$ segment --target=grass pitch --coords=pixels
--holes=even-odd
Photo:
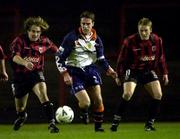
[[[110,122],[108,125],[107,123],[102,126],[106,129],[104,133],[96,133],[94,130],[94,125],[92,124],[87,125],[79,124],[68,124],[60,125],[59,123],[58,127],[60,128],[60,133],[56,134],[50,134],[47,128],[48,124],[26,124],[18,131],[13,131],[12,126],[13,125],[0,125],[0,139],[172,139],[180,139],[180,122],[170,122],[166,123],[156,123],[155,125],[157,129],[157,131],[153,132],[145,132],[143,128],[144,128],[144,123],[122,123],[119,127],[117,132],[112,132],[109,130],[110,126]]]

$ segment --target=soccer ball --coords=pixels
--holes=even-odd
[[[60,107],[56,110],[55,117],[58,123],[71,123],[74,118],[74,113],[72,109],[70,108],[72,107],[67,106],[64,106]]]

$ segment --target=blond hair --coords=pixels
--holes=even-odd
[[[150,26],[152,29],[152,21],[148,18],[147,18],[144,17],[140,19],[138,23],[138,26],[141,26],[139,25],[144,26]]]
[[[24,25],[24,30],[27,31],[31,29],[32,25],[35,25],[41,27],[42,31],[44,31],[48,30],[49,26],[47,22],[42,18],[39,16],[37,17],[30,17],[25,20]]]

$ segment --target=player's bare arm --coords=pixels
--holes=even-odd
[[[3,60],[0,60],[0,80],[3,81],[8,81],[8,75],[6,71],[5,62],[4,58]]]
[[[109,66],[108,70],[106,71],[106,75],[110,76],[114,79],[117,78],[117,74],[114,70],[114,69]]]
[[[32,70],[34,66],[34,64],[33,63],[23,59],[21,56],[17,55],[16,54],[13,58],[13,62],[17,63],[17,64],[25,66],[27,69]]]
[[[72,85],[72,78],[67,71],[65,71],[61,73],[63,77],[63,79],[66,85]]]
[[[169,81],[168,76],[166,73],[164,76],[163,74],[163,79],[164,85],[168,85]]]

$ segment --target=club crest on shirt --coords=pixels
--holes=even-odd
[[[75,42],[75,47],[81,46],[80,45],[80,44],[77,39]]]
[[[154,46],[156,45],[152,46],[152,51],[155,52],[156,50],[156,46]]]
[[[80,46],[81,46],[85,49],[92,52],[96,50],[95,47],[96,43],[93,39],[93,41],[86,41],[82,39],[78,39],[78,44],[80,44]]]
[[[41,47],[39,47],[39,52],[42,53],[43,53],[43,48]]]

